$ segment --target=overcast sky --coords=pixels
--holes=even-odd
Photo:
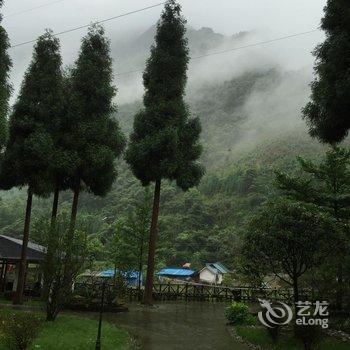
[[[242,31],[255,29],[267,32],[271,38],[297,33],[314,29],[319,26],[326,0],[181,0],[184,15],[190,25],[196,28],[205,27],[212,27],[215,31],[229,35]],[[51,28],[55,33],[94,21],[114,16],[162,2],[155,0],[63,0],[49,6],[18,15],[12,14],[52,2],[55,0],[5,0],[3,11],[4,17],[3,24],[9,34],[12,44],[16,44],[33,39],[42,34],[45,28]],[[159,17],[162,7],[158,7],[106,23],[107,34],[115,41],[121,36],[125,37],[125,33],[132,32],[141,32],[156,22]],[[31,57],[32,45],[27,45],[10,50],[14,63],[12,78],[17,86]],[[81,37],[87,30],[83,30],[61,36],[62,49],[65,63],[71,63],[75,57]],[[292,39],[293,43],[283,45],[291,45],[291,51],[298,51],[298,46],[309,55],[310,51],[321,38],[320,34],[316,33],[302,39],[298,38]]]

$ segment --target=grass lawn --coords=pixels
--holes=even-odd
[[[283,335],[279,341],[275,344],[274,344],[264,328],[254,328],[250,327],[236,326],[235,329],[238,335],[247,341],[253,344],[258,345],[265,349],[272,350],[302,350],[305,348],[291,335],[287,336]],[[350,342],[344,342],[331,338],[325,338],[322,342],[318,348],[318,350],[350,350]]]
[[[24,305],[27,306],[40,307],[44,307],[44,302],[40,300],[30,299],[28,301],[24,301]],[[9,300],[1,298],[0,301],[0,306],[1,304],[6,305],[10,305],[12,304],[12,300]]]
[[[54,323],[44,323],[37,339],[36,339],[28,350],[36,350],[40,349],[45,350],[95,350],[95,345],[98,325],[98,321],[74,316],[60,315]],[[132,341],[128,333],[119,329],[113,325],[104,321],[102,331],[102,348],[105,350],[127,350],[132,349]],[[4,344],[0,342],[0,350],[8,350],[8,347]]]

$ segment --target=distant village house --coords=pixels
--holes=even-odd
[[[198,272],[199,278],[199,282],[204,283],[219,285],[221,285],[223,280],[224,275],[229,273],[230,272],[225,266],[218,262],[214,263],[207,263],[205,267]]]

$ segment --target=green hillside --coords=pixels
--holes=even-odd
[[[203,142],[205,150],[203,159],[207,172],[200,186],[183,194],[174,184],[166,183],[162,195],[163,201],[160,218],[158,260],[159,265],[176,265],[188,261],[199,267],[206,261],[220,260],[233,267],[240,240],[240,233],[245,222],[263,200],[273,193],[274,169],[293,169],[295,165],[295,156],[300,155],[314,158],[323,152],[323,147],[307,135],[305,128],[298,115],[294,116],[293,122],[281,120],[277,123],[268,118],[254,137],[248,136],[254,124],[246,107],[249,100],[253,94],[271,92],[271,96],[285,79],[290,77],[293,73],[281,73],[278,68],[244,73],[240,76],[220,84],[208,84],[197,91],[188,92],[188,102],[194,115],[200,116],[203,128]],[[121,164],[119,171],[119,176],[111,192],[104,198],[97,198],[87,194],[82,195],[79,219],[93,237],[105,243],[113,230],[115,221],[128,215],[137,199],[143,197],[143,190],[125,164]],[[21,237],[25,195],[24,191],[14,190],[1,194],[0,211],[0,233]],[[141,106],[140,101],[131,104],[120,106],[117,116],[126,134],[130,131],[134,114]],[[35,199],[33,210],[33,228],[32,238],[36,238],[36,224],[41,218],[49,215],[51,199]],[[69,212],[72,194],[64,193],[61,198],[62,210]],[[281,105],[270,109],[271,115],[284,116],[278,113]]]

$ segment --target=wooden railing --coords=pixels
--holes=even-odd
[[[254,302],[258,300],[258,298],[271,300],[291,302],[293,298],[293,291],[290,289],[255,288],[239,287],[231,287],[210,285],[193,283],[184,283],[172,284],[153,284],[153,295],[155,300],[162,301],[180,300],[191,301],[230,301]],[[128,292],[130,300],[137,300],[139,297],[139,290],[129,287]],[[302,300],[314,300],[311,290],[304,290],[300,292]]]

